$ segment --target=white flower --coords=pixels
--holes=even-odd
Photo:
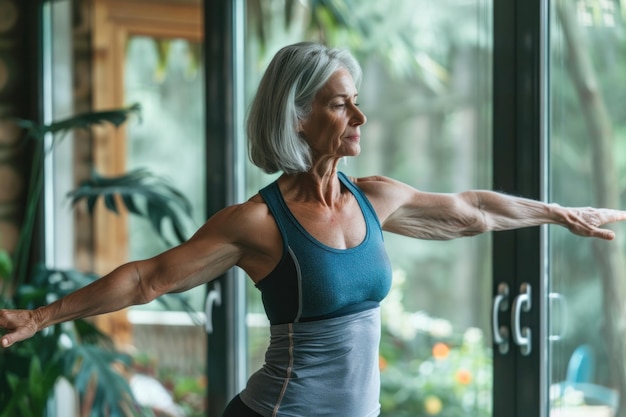
[[[453,327],[451,323],[447,320],[443,319],[433,319],[430,329],[430,333],[433,337],[440,338],[445,338],[451,336],[453,332]]]
[[[464,344],[472,346],[480,345],[483,340],[483,333],[482,329],[474,327],[470,327],[465,331],[463,339]]]

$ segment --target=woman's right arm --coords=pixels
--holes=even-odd
[[[245,240],[254,222],[249,217],[250,208],[245,208],[245,204],[224,209],[211,218],[186,242],[149,259],[124,264],[96,281],[48,305],[32,310],[0,310],[0,328],[8,331],[0,340],[3,348],[32,336],[37,332],[49,326],[63,322],[115,311],[134,305],[147,303],[166,293],[184,291],[212,280],[221,275],[240,261],[248,247]]]

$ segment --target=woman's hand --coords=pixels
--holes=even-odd
[[[564,218],[565,222],[564,226],[568,228],[573,233],[580,236],[602,238],[600,239],[611,240],[615,238],[615,234],[612,230],[600,228],[602,226],[611,223],[626,220],[626,211],[610,209],[587,207],[579,207],[577,208],[565,208]]]
[[[0,310],[0,329],[4,330],[8,330],[8,333],[3,335],[0,339],[0,343],[3,348],[9,347],[15,343],[32,337],[38,330],[37,320],[38,310]]]

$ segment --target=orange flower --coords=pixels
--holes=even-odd
[[[387,360],[383,357],[384,356],[379,355],[379,368],[382,372],[383,371],[387,368],[388,364]]]
[[[458,369],[455,376],[457,382],[463,385],[467,385],[471,383],[472,379],[472,375],[470,371],[466,369]]]
[[[445,343],[439,342],[434,345],[432,349],[432,353],[433,357],[437,360],[443,360],[447,358],[449,354],[450,350],[450,349]]]

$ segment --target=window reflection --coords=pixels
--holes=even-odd
[[[623,69],[626,64],[626,43],[624,39],[624,15],[619,13],[614,1],[553,1],[550,76],[551,84],[550,179],[552,192],[550,198],[565,205],[588,205],[623,208],[626,196],[624,192],[626,167],[626,112],[623,105],[624,91],[620,87],[626,80]],[[624,225],[615,225],[618,237],[615,242],[581,241],[561,230],[550,230],[550,290],[564,301],[550,309],[550,332],[561,335],[550,343],[551,369],[550,373],[551,399],[550,415],[570,417],[581,415],[592,417],[610,417],[622,410],[626,391],[626,374],[624,370],[625,346],[623,324],[624,295],[623,278],[626,272],[624,252]]]

